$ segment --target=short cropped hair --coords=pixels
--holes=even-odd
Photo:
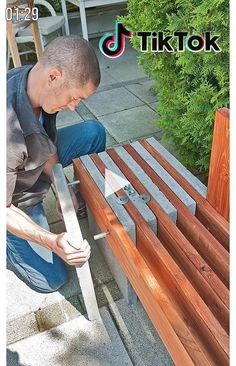
[[[68,80],[66,83],[71,86],[77,86],[78,84],[82,87],[91,81],[96,88],[100,82],[100,69],[97,57],[90,43],[84,39],[74,35],[72,36],[65,36],[54,39],[46,48],[39,61],[42,66],[48,66],[54,68],[58,68],[64,71]]]

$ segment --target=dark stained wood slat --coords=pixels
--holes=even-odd
[[[228,253],[226,250],[195,216],[193,215],[176,195],[163,181],[143,159],[135,150],[131,145],[124,145],[124,147],[127,151],[142,168],[176,208],[178,212],[177,221],[177,225],[183,233],[213,270],[227,287],[229,283],[229,262]]]
[[[139,251],[145,259],[150,267],[152,272],[171,297],[183,318],[187,318],[187,324],[191,327],[191,331],[198,338],[205,350],[209,350],[211,358],[216,361],[216,356],[221,365],[228,365],[229,352],[228,335],[215,318],[199,295],[172,258],[136,208],[130,200],[125,206],[128,212],[137,225],[137,247]],[[90,156],[94,162],[105,178],[105,165],[95,153]],[[125,193],[122,189],[115,193],[118,195],[124,195]],[[112,186],[112,181],[108,183]]]
[[[229,294],[228,290],[194,248],[172,221],[170,220],[168,216],[152,196],[151,194],[137,178],[136,176],[127,165],[119,156],[114,149],[108,149],[107,152],[125,175],[129,181],[140,194],[143,193],[151,195],[151,199],[147,204],[156,216],[158,221],[158,237],[168,250],[172,256],[191,281],[205,302],[227,332],[228,332],[229,322]]]
[[[229,225],[225,218],[216,211],[208,201],[199,194],[189,182],[168,163],[166,159],[161,156],[146,140],[139,141],[142,145],[162,166],[182,187],[195,201],[197,204],[196,216],[209,230],[226,249],[229,250]]]
[[[185,324],[162,289],[145,262],[122,225],[120,223],[93,180],[82,163],[80,159],[75,159],[73,162],[76,178],[80,180],[80,190],[95,218],[97,223],[102,231],[110,230],[107,240],[121,266],[126,274],[137,294],[158,333],[159,333],[169,352],[176,366],[192,366],[196,365],[207,366],[218,366],[217,364],[208,360],[200,349],[198,344],[193,337]]]

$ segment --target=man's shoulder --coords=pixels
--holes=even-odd
[[[23,66],[22,66],[10,69],[9,71],[8,69],[7,76],[7,82],[11,81],[15,78],[19,77],[20,76],[26,72],[31,68],[34,66],[30,65],[25,65]]]
[[[23,66],[15,68],[12,69],[7,72],[7,97],[11,99],[12,95],[21,89],[21,84],[25,84],[25,83],[27,79],[27,75],[29,71],[33,66],[31,65],[26,65],[24,66]]]

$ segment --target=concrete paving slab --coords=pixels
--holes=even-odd
[[[67,300],[65,299],[57,303],[49,305],[45,308],[41,309],[34,313],[36,318],[38,327],[40,332],[47,330],[64,323],[77,317],[84,313],[84,310],[82,306],[79,301],[79,296],[75,296]]]
[[[83,102],[80,102],[79,106],[76,109],[80,116],[83,120],[93,120],[97,118],[91,113],[91,112],[85,105]]]
[[[136,139],[144,136],[151,135],[157,132],[159,128],[154,124],[155,118],[155,113],[152,109],[145,105],[137,107],[115,113],[100,117],[100,120],[107,130],[116,140],[119,143],[132,139]]]
[[[118,144],[118,143],[106,130],[106,148],[114,146]]]
[[[10,366],[22,365],[27,366],[69,366],[92,366],[106,366],[110,365],[115,366],[131,366],[133,365],[123,344],[116,329],[109,313],[105,308],[100,309],[102,321],[97,321],[91,322],[82,316],[43,333],[32,336],[8,346],[7,351],[7,365]]]
[[[73,296],[81,292],[79,286],[76,274],[74,268],[68,266],[69,276],[69,281],[62,288],[57,291],[53,293],[46,294],[37,292],[32,289],[11,270],[7,270],[7,289],[6,300],[7,306],[6,310],[7,320],[9,321],[34,312],[47,306],[61,301],[66,298]]]
[[[65,127],[66,126],[76,123],[81,122],[82,120],[81,116],[75,111],[75,112],[70,111],[72,110],[67,109],[63,111],[58,113],[57,115],[56,122],[57,128]]]
[[[7,345],[28,337],[41,331],[47,330],[71,320],[87,312],[86,311],[82,294],[78,294],[67,299],[64,299],[47,306],[39,309],[32,313],[26,314],[10,321],[7,321],[6,327]],[[95,288],[95,292],[99,308],[108,305],[108,300],[103,289],[104,283],[100,286]],[[111,282],[104,284],[110,293],[114,301],[121,299],[122,295],[115,281],[111,281]]]
[[[137,366],[175,366],[161,339],[153,326],[140,302],[131,306],[127,306],[126,301],[122,299],[115,302],[110,302],[109,308],[114,318],[122,339],[128,351],[134,365]]]
[[[138,99],[138,98],[124,88],[124,87],[120,87],[115,89],[104,91],[97,92],[88,99],[83,102],[91,112],[97,117],[98,117],[113,113],[138,106],[143,105],[143,102]],[[98,119],[101,120],[101,118]]]
[[[103,68],[100,68],[101,74],[101,80],[98,88],[97,89],[98,91],[103,88],[109,85],[113,85],[117,83],[117,80],[112,77],[111,73],[107,72],[107,70]]]
[[[37,320],[34,312],[30,314],[24,315],[25,316],[7,322],[6,327],[6,331],[7,345],[13,343],[17,341],[38,333],[39,331]]]
[[[129,82],[136,79],[140,78],[147,77],[143,70],[137,63],[137,57],[131,57],[129,60],[127,54],[125,54],[125,59],[122,59],[122,55],[119,63],[107,71],[113,78],[119,82],[123,81],[125,82]]]
[[[151,103],[148,104],[150,108],[152,108],[156,113],[159,106],[160,102],[159,104],[159,101],[155,101],[157,102]]]
[[[139,98],[144,102],[148,104],[151,103],[153,103],[157,101],[157,96],[149,89],[154,85],[154,81],[152,80],[148,80],[146,81],[128,85],[127,84],[126,89],[127,89]]]

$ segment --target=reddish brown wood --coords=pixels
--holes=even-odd
[[[193,187],[189,182],[184,179],[182,175],[175,170],[146,140],[142,140],[141,143],[145,148],[165,169],[183,188],[195,201],[197,204],[196,216],[205,226],[228,251],[229,249],[229,225],[225,218],[221,215],[210,205],[208,201],[201,196]]]
[[[211,154],[208,184],[207,199],[212,206],[229,222],[229,110],[226,108],[222,108],[217,110],[215,115],[215,119],[213,137]]]
[[[183,320],[185,319],[190,327],[191,331],[205,349],[206,353],[208,349],[209,356],[215,361],[217,360],[223,365],[228,365],[229,350],[228,335],[212,314],[197,292],[185,276],[146,222],[130,200],[125,206],[128,212],[135,222],[137,230],[137,247],[139,251],[143,256],[155,277],[164,288],[174,303]],[[105,165],[95,153],[90,156],[94,162],[105,178]],[[115,193],[118,195],[124,195],[125,193],[122,189]],[[112,181],[108,183],[112,186]]]
[[[120,264],[136,292],[151,320],[166,346],[176,366],[191,366],[196,365],[207,366],[211,365],[218,366],[218,364],[208,360],[201,350],[198,344],[177,312],[171,301],[170,301],[143,259],[127,233],[100,192],[96,184],[86,170],[79,158],[73,161],[76,178],[80,180],[80,190],[94,216],[97,223],[102,231],[110,230],[107,240]]]
[[[144,160],[139,155],[130,145],[123,146],[149,176],[158,187],[176,208],[178,212],[177,226],[179,227],[181,231],[189,240],[195,248],[223,282],[227,287],[229,282],[229,262],[228,253],[216,239],[188,209],[176,195],[162,180]]]
[[[194,248],[181,232],[169,218],[168,216],[147,190],[131,170],[119,156],[114,149],[108,149],[107,152],[125,175],[129,181],[140,194],[143,193],[151,195],[151,199],[147,204],[156,216],[158,221],[158,237],[165,246],[176,262],[188,277],[200,295],[224,328],[228,333],[229,321],[229,294],[228,290]]]

